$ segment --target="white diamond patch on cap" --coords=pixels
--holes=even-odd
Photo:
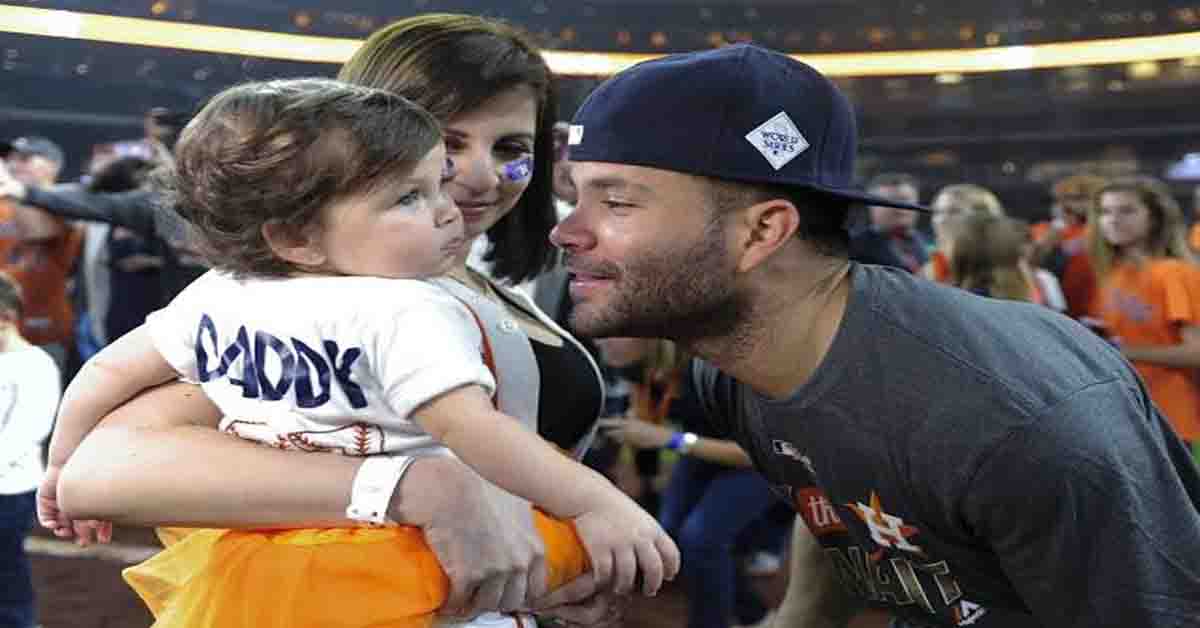
[[[781,111],[746,135],[746,140],[750,142],[777,171],[811,146],[786,113]]]
[[[584,127],[581,125],[570,125],[568,133],[568,146],[580,145],[583,139]]]

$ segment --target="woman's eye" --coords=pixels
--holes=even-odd
[[[532,147],[521,143],[505,143],[497,146],[497,151],[506,155],[515,155],[532,154],[533,150]]]

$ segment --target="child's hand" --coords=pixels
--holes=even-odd
[[[112,526],[111,522],[96,520],[83,520],[81,521],[72,521],[72,527],[76,538],[76,542],[80,547],[85,547],[93,543],[99,543],[103,544],[111,542],[112,536]]]
[[[53,532],[57,538],[76,538],[79,545],[86,546],[93,542],[106,543],[110,542],[112,537],[112,525],[108,522],[93,520],[72,521],[64,516],[58,505],[57,486],[61,470],[60,466],[49,466],[37,491],[37,515],[40,524]]]
[[[673,579],[679,570],[680,556],[678,548],[653,517],[625,495],[613,490],[598,507],[590,510],[575,519],[576,530],[589,555],[594,578],[599,583],[612,582],[612,591],[623,594],[632,591],[640,570],[643,594],[650,596],[655,595],[665,580]]]
[[[64,517],[58,505],[57,492],[58,479],[61,473],[61,466],[48,466],[36,493],[36,500],[37,516],[39,523],[59,537],[68,538],[74,534],[71,528],[71,522]]]

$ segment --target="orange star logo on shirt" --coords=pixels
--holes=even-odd
[[[869,500],[870,504],[866,505],[859,502],[847,504],[867,526],[873,541],[879,546],[879,550],[871,554],[871,560],[876,561],[881,559],[885,548],[892,548],[910,553],[923,554],[921,547],[909,542],[910,538],[919,534],[920,530],[913,526],[908,525],[900,518],[884,512],[879,495],[872,490]]]

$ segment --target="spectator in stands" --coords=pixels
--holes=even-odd
[[[50,432],[60,394],[60,372],[54,361],[47,353],[24,338],[20,330],[23,309],[20,286],[13,277],[0,273],[0,627],[33,628],[36,624],[36,609],[29,560],[24,549],[24,542],[32,524],[35,505],[35,490],[43,474],[42,443]]]
[[[1022,301],[1036,301],[1036,286],[1029,282],[1021,267],[1025,234],[1021,226],[1010,218],[983,213],[961,215],[952,219],[946,227],[951,233],[948,247],[951,284],[983,296]]]
[[[997,196],[989,190],[979,185],[962,183],[945,186],[936,193],[931,204],[932,214],[931,221],[934,232],[936,246],[922,272],[928,278],[941,283],[951,283],[951,276],[948,251],[950,240],[947,225],[959,217],[977,213],[1004,217],[1005,212],[1002,204]]]
[[[21,285],[24,296],[22,333],[31,342],[41,347],[53,356],[60,369],[64,369],[73,351],[74,325],[74,311],[68,291],[68,286],[82,243],[82,231],[62,219],[5,198],[0,192],[0,270],[8,273]],[[24,187],[45,187],[54,184],[64,163],[63,153],[55,143],[43,137],[22,137],[8,143],[4,174],[0,178]]]
[[[1088,220],[1097,192],[1107,182],[1103,178],[1085,173],[1064,178],[1053,185],[1052,194],[1055,205],[1055,219],[1034,225],[1032,231],[1033,245],[1029,258],[1033,265],[1048,269],[1058,278],[1067,301],[1067,314],[1075,318],[1087,316],[1091,311],[1096,290],[1096,278],[1089,255],[1087,236]]]
[[[1100,282],[1097,312],[1110,339],[1138,369],[1153,399],[1183,440],[1193,443],[1200,441],[1200,392],[1196,369],[1200,369],[1200,271],[1186,242],[1186,227],[1180,207],[1163,182],[1147,177],[1117,179],[1100,188],[1092,211],[1091,258]]]
[[[627,416],[601,419],[603,434],[636,449],[644,491],[650,491],[648,470],[657,474],[659,456],[665,449],[678,454],[657,514],[663,527],[673,536],[680,548],[688,600],[688,628],[727,628],[733,622],[744,625],[761,621],[769,610],[738,563],[739,542],[779,502],[766,481],[751,468],[751,460],[735,441],[719,438],[703,418],[703,410],[684,375],[688,362],[671,341],[639,338],[605,338],[596,341],[606,362],[621,363],[635,359],[643,373],[634,384],[633,403]],[[773,534],[781,538],[787,531],[776,524]],[[643,460],[654,460],[654,465],[646,465]]]
[[[1046,270],[1032,266],[1027,259],[1029,243],[1028,228],[1023,222],[1008,218],[997,196],[985,187],[967,184],[957,184],[945,187],[935,198],[933,223],[937,234],[938,248],[925,270],[927,276],[943,283],[949,283],[984,295],[1035,302],[1060,312],[1065,309],[1065,301],[1057,279]]]
[[[929,245],[924,235],[916,229],[918,214],[911,210],[881,206],[868,206],[869,224],[860,226],[851,234],[851,258],[862,263],[876,264],[903,268],[916,274],[927,263]],[[884,198],[909,203],[917,203],[919,199],[919,188],[917,180],[913,176],[900,173],[885,173],[872,178],[867,185],[868,192]]]
[[[55,216],[87,221],[105,222],[125,228],[148,240],[152,248],[163,260],[160,291],[165,299],[169,299],[206,271],[207,267],[200,256],[195,253],[188,242],[187,226],[172,210],[161,206],[158,192],[148,185],[131,191],[112,193],[94,192],[85,188],[47,187],[25,183],[11,176],[7,170],[0,168],[0,201],[6,198],[30,207],[35,207]]]
[[[155,245],[153,239],[123,226],[114,225],[107,231],[105,243],[108,269],[108,303],[103,320],[104,338],[111,342],[144,322],[146,315],[160,307],[168,298],[162,294],[163,282],[161,274],[165,264],[162,247]],[[94,175],[88,187],[93,193],[121,193],[142,187],[156,163],[142,158],[130,156],[121,158],[109,164]]]

